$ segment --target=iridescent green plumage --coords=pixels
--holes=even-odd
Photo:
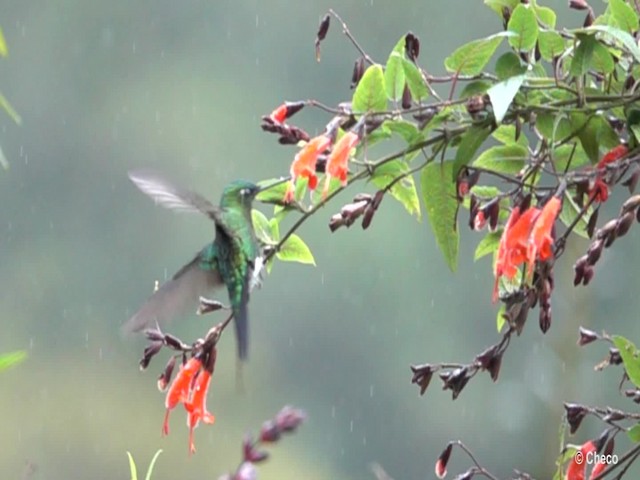
[[[262,263],[260,248],[255,236],[251,216],[251,205],[260,188],[250,182],[236,181],[224,188],[219,207],[215,207],[203,197],[193,192],[181,189],[151,172],[136,171],[128,174],[137,187],[165,207],[183,211],[198,211],[206,215],[216,223],[216,233],[214,241],[206,246],[186,265],[158,289],[125,325],[126,330],[135,331],[167,321],[190,308],[195,309],[200,297],[207,295],[217,286],[226,285],[234,316],[238,345],[238,354],[241,359],[247,358],[248,342],[248,305],[250,291],[261,271]]]

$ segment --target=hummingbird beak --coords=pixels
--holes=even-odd
[[[258,185],[258,188],[257,193],[259,193],[277,186],[287,182],[290,180],[290,177],[283,177],[281,178],[266,184]]]

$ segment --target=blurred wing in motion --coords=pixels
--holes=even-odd
[[[217,270],[209,269],[205,270],[200,267],[200,252],[193,260],[181,269],[169,280],[162,285],[122,327],[125,333],[137,332],[146,328],[152,327],[157,324],[163,325],[182,314],[195,313],[199,304],[199,297],[210,295],[213,289],[223,284],[221,278]]]

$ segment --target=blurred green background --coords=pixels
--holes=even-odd
[[[307,222],[299,232],[313,249],[318,267],[277,263],[262,289],[252,295],[251,353],[244,373],[246,392],[236,391],[233,336],[225,336],[208,402],[218,422],[196,429],[197,454],[189,459],[184,414],[176,410],[169,438],[160,438],[164,398],[156,389],[156,377],[167,357],[161,354],[144,374],[137,367],[144,340],[121,338],[118,328],[152,291],[154,280],[167,278],[212,236],[211,224],[198,216],[180,216],[156,207],[127,180],[127,169],[151,166],[215,200],[226,182],[240,177],[256,181],[285,174],[296,149],[277,145],[276,138],[259,131],[259,118],[284,100],[315,98],[331,105],[348,97],[352,63],[357,55],[334,22],[323,48],[322,63],[315,63],[313,42],[319,18],[330,6],[337,9],[366,50],[382,63],[400,36],[412,29],[422,40],[421,63],[433,73],[443,73],[442,59],[458,45],[501,29],[501,21],[481,2],[369,1],[313,2],[96,0],[2,1],[0,21],[11,52],[0,64],[0,88],[23,117],[22,127],[0,114],[0,143],[12,168],[0,173],[0,352],[24,348],[30,352],[27,362],[0,375],[0,479],[20,479],[27,461],[38,466],[34,479],[128,479],[127,449],[144,469],[157,448],[163,448],[154,479],[214,478],[238,464],[242,436],[289,403],[306,409],[309,419],[296,436],[286,438],[272,450],[273,458],[261,468],[261,479],[367,479],[371,462],[379,462],[396,480],[432,478],[434,461],[447,440],[462,438],[484,464],[503,477],[516,466],[540,478],[550,478],[557,449],[557,431],[564,400],[632,408],[615,392],[620,370],[594,374],[591,367],[607,353],[603,346],[580,350],[575,344],[578,325],[613,331],[638,341],[637,228],[605,254],[590,287],[573,289],[571,263],[587,246],[577,240],[557,266],[553,329],[543,337],[534,311],[523,334],[508,350],[497,385],[484,374],[472,382],[455,403],[435,382],[424,398],[410,382],[409,364],[430,361],[467,361],[496,339],[490,260],[471,261],[479,235],[464,229],[459,272],[450,274],[437,250],[427,221],[417,222],[390,198],[384,201],[369,231],[354,228],[329,234],[327,219],[358,190],[357,186]],[[186,339],[202,334],[215,317],[192,318],[174,324],[171,331]],[[295,118],[312,133],[321,130],[329,117],[307,109]],[[558,8],[560,23],[581,25],[583,14],[567,11],[565,0],[542,3]],[[600,431],[601,425],[589,420],[573,441],[578,444]],[[614,195],[600,219],[615,214],[623,196]],[[451,471],[468,465],[456,454]]]

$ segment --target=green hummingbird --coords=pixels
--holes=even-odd
[[[248,352],[248,303],[251,290],[260,283],[264,263],[261,247],[256,238],[251,217],[252,202],[261,188],[252,183],[240,180],[232,182],[224,188],[219,207],[214,206],[204,197],[194,192],[178,187],[154,172],[139,170],[129,172],[129,177],[138,188],[161,205],[174,210],[203,213],[215,223],[215,239],[200,250],[195,257],[160,287],[124,325],[124,331],[133,332],[158,324],[164,323],[191,308],[195,310],[200,298],[209,294],[218,287],[226,285],[234,318],[239,359],[246,360]]]

